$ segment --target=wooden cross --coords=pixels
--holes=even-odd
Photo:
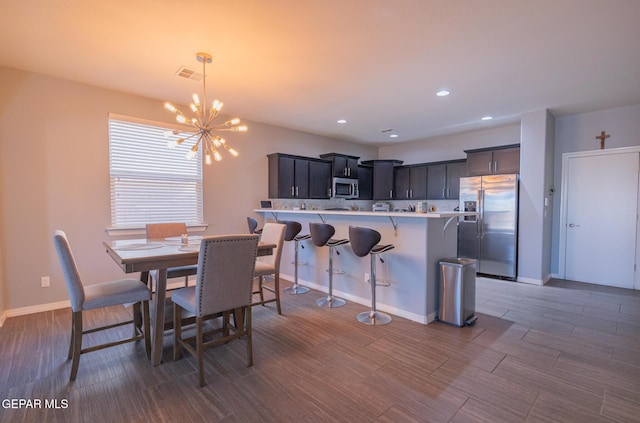
[[[605,140],[611,136],[607,134],[606,135],[605,131],[601,131],[601,132],[600,136],[596,136],[595,138],[600,140],[600,149],[604,149],[605,147]]]

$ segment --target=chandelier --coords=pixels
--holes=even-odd
[[[175,114],[177,122],[188,127],[183,130],[172,130],[172,134],[182,136],[176,140],[168,141],[167,147],[174,148],[188,140],[198,139],[185,156],[189,161],[195,157],[201,145],[206,165],[212,164],[212,160],[220,161],[222,157],[218,150],[224,147],[233,157],[238,156],[238,152],[227,144],[225,139],[212,133],[218,131],[245,132],[248,128],[244,125],[239,125],[240,119],[234,118],[223,123],[214,124],[215,119],[223,106],[222,102],[215,98],[210,109],[207,108],[206,91],[206,77],[205,68],[207,64],[212,62],[212,56],[206,53],[198,52],[196,56],[197,60],[203,64],[203,104],[197,94],[193,94],[190,107],[195,116],[190,119],[181,111],[169,102],[164,102],[164,107]]]

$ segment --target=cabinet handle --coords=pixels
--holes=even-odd
[[[488,164],[488,172],[491,173],[492,171],[492,161],[489,161]]]
[[[443,188],[443,198],[446,198],[446,188]]]
[[[348,176],[351,176],[351,171],[350,173],[351,169],[352,168],[348,168],[347,170]]]
[[[291,188],[291,196],[293,197],[295,194],[295,188],[293,185]]]
[[[332,188],[328,188],[328,195],[330,199],[332,195]]]
[[[343,171],[343,176],[347,176],[347,168],[344,168]]]
[[[446,197],[449,198],[450,196],[450,190],[451,189],[447,188],[447,193]]]
[[[494,172],[497,172],[498,170],[498,161],[494,161]]]
[[[295,191],[295,196],[297,197],[299,195],[298,186],[296,186]]]
[[[409,190],[406,190],[406,197],[409,198],[410,196]]]
[[[413,198],[413,193],[412,189],[408,192],[410,193],[409,197],[412,198]]]

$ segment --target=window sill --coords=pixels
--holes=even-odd
[[[134,228],[108,228],[104,231],[108,234],[107,235],[116,237],[125,236],[146,236],[146,228],[142,227],[136,227]],[[208,228],[208,224],[200,224],[198,225],[187,225],[188,233],[195,233],[204,232]]]

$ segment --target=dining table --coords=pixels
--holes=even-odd
[[[103,243],[109,256],[118,264],[125,273],[141,272],[141,280],[146,283],[146,278],[149,271],[156,271],[156,287],[155,294],[152,298],[152,350],[151,361],[154,366],[161,364],[165,323],[165,318],[167,283],[167,269],[175,267],[194,265],[198,263],[198,257],[203,236],[190,236],[186,239],[181,237],[172,237],[160,239],[135,239],[104,241]],[[271,255],[276,245],[260,241],[258,245],[258,256]]]

